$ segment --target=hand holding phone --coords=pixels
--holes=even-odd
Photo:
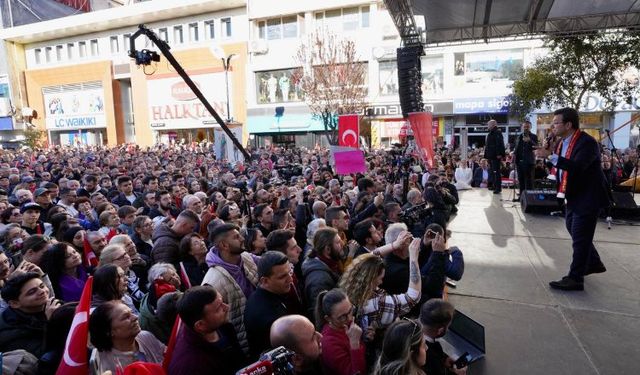
[[[468,352],[464,352],[454,363],[454,367],[457,369],[460,369],[467,366],[468,364],[468,357],[469,353]]]

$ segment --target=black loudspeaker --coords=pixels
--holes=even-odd
[[[560,206],[557,197],[557,192],[554,190],[526,190],[521,194],[520,201],[522,210],[526,213],[549,213],[560,210]]]
[[[612,191],[613,202],[614,200],[613,210],[637,210],[638,206],[635,201],[632,192],[628,192]]]
[[[407,117],[408,113],[413,112],[419,112],[423,111],[423,106],[421,85],[422,81],[421,70],[421,61],[420,59],[423,54],[423,46],[409,46],[397,49],[397,66],[400,104],[403,117]]]

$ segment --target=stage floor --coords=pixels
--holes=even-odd
[[[549,281],[559,279],[567,273],[571,257],[571,241],[562,218],[536,214],[523,214],[519,204],[500,200],[511,198],[512,190],[504,189],[501,197],[483,188],[460,192],[459,212],[451,222],[452,237],[448,244],[460,247],[464,254],[466,266],[464,277],[455,289],[449,288],[450,301],[459,309],[485,326],[487,353],[485,358],[471,365],[469,375],[536,374],[558,375],[565,374],[626,374],[639,373],[637,361],[640,357],[640,227],[615,225],[609,231],[604,220],[598,223],[594,242],[608,271],[602,274],[591,275],[585,278],[585,292],[566,292],[551,290],[548,286]]]

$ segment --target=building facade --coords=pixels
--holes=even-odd
[[[37,114],[31,122],[38,128],[45,130],[51,145],[136,143],[144,147],[159,142],[175,142],[214,141],[214,132],[220,134],[221,129],[164,57],[146,66],[137,66],[128,55],[131,37],[138,29],[138,24],[144,24],[169,45],[174,56],[223,119],[234,122],[234,130],[242,142],[246,108],[244,103],[247,50],[247,32],[246,3],[241,0],[188,0],[177,2],[169,0],[156,0],[38,23],[37,27],[26,25],[3,30],[2,35],[12,66],[14,85],[26,98],[24,105],[33,108]],[[159,51],[144,34],[134,40],[136,51],[146,49]],[[224,68],[230,56],[228,69]],[[231,112],[227,114],[227,101]]]

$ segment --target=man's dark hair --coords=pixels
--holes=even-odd
[[[447,326],[452,319],[455,311],[454,306],[450,303],[441,299],[434,298],[429,300],[422,305],[420,311],[420,320],[423,325],[431,328],[438,329]]]
[[[343,206],[331,206],[326,209],[325,213],[325,217],[326,225],[328,226],[332,226],[332,221],[338,218],[338,214],[341,212],[345,212],[346,213],[345,207]]]
[[[156,193],[156,200],[159,202],[162,196],[165,195],[170,195],[170,193],[166,190],[158,190]]]
[[[70,194],[68,193],[72,192],[72,190],[68,188],[62,188],[64,189],[60,189],[59,194],[60,196],[64,196]]]
[[[197,214],[190,210],[184,210],[179,214],[177,219],[186,219],[191,221],[197,224],[200,223],[200,219]]]
[[[579,129],[579,116],[578,111],[574,109],[569,107],[565,107],[554,111],[554,115],[561,115],[564,123],[569,122],[573,123],[572,124],[572,128],[575,129]]]
[[[45,183],[43,187],[48,190],[54,188],[58,188],[58,185],[52,182],[49,182]]]
[[[196,322],[202,318],[205,306],[216,300],[218,293],[211,285],[203,285],[201,286],[195,286],[187,290],[177,304],[177,309],[181,319],[189,328],[193,329]]]
[[[256,222],[258,218],[262,216],[263,211],[268,207],[270,206],[270,205],[266,203],[262,203],[255,206],[255,207],[253,210],[254,217],[256,220]]]
[[[11,301],[17,301],[20,295],[22,287],[28,282],[33,279],[40,279],[39,274],[31,272],[29,273],[24,273],[9,279],[4,286],[0,292],[2,299],[8,302]]]
[[[374,226],[374,222],[370,217],[356,224],[353,230],[353,238],[363,247],[366,243],[366,239],[371,238],[371,234],[370,227]]]
[[[210,242],[214,244],[216,244],[224,237],[230,232],[234,230],[239,230],[239,227],[233,224],[221,224],[217,226],[210,232],[209,237]]]
[[[89,174],[87,175],[85,175],[83,179],[84,179],[85,183],[88,182],[98,183],[97,182],[97,177],[95,175]]]
[[[146,176],[142,181],[143,185],[149,185],[151,181],[156,180],[158,180],[158,178],[152,175],[153,176]]]
[[[289,260],[282,252],[274,251],[268,251],[261,255],[260,259],[257,265],[257,273],[259,278],[264,277],[268,277],[272,275],[272,271],[273,267],[285,264]]]
[[[285,252],[287,247],[287,243],[290,239],[294,237],[294,232],[287,230],[283,229],[279,229],[273,231],[268,234],[266,241],[266,246],[267,250],[271,250],[276,251],[283,253]]]
[[[289,211],[287,208],[281,208],[274,211],[273,220],[273,228],[277,228],[282,224],[284,223],[285,219],[286,218]],[[283,199],[282,203],[286,202]]]
[[[179,174],[174,174],[172,177],[172,181],[175,182],[179,179],[184,177],[183,175]]]
[[[369,178],[368,178],[364,177],[366,178],[362,178],[357,181],[357,185],[359,192],[362,192],[367,190],[367,189],[375,186],[373,181]]]
[[[117,186],[119,186],[127,182],[128,182],[132,181],[131,177],[127,176],[119,176],[117,180]]]
[[[117,211],[118,217],[122,219],[131,214],[137,212],[137,210],[135,207],[128,205],[123,205],[125,206],[121,206]]]
[[[46,249],[49,244],[48,240],[42,235],[34,234],[24,240],[22,247],[20,251],[23,256],[28,250],[32,250],[34,252],[39,252]]]
[[[384,205],[384,212],[385,216],[388,216],[390,212],[397,208],[401,208],[400,204],[399,204],[396,202],[389,202]]]

